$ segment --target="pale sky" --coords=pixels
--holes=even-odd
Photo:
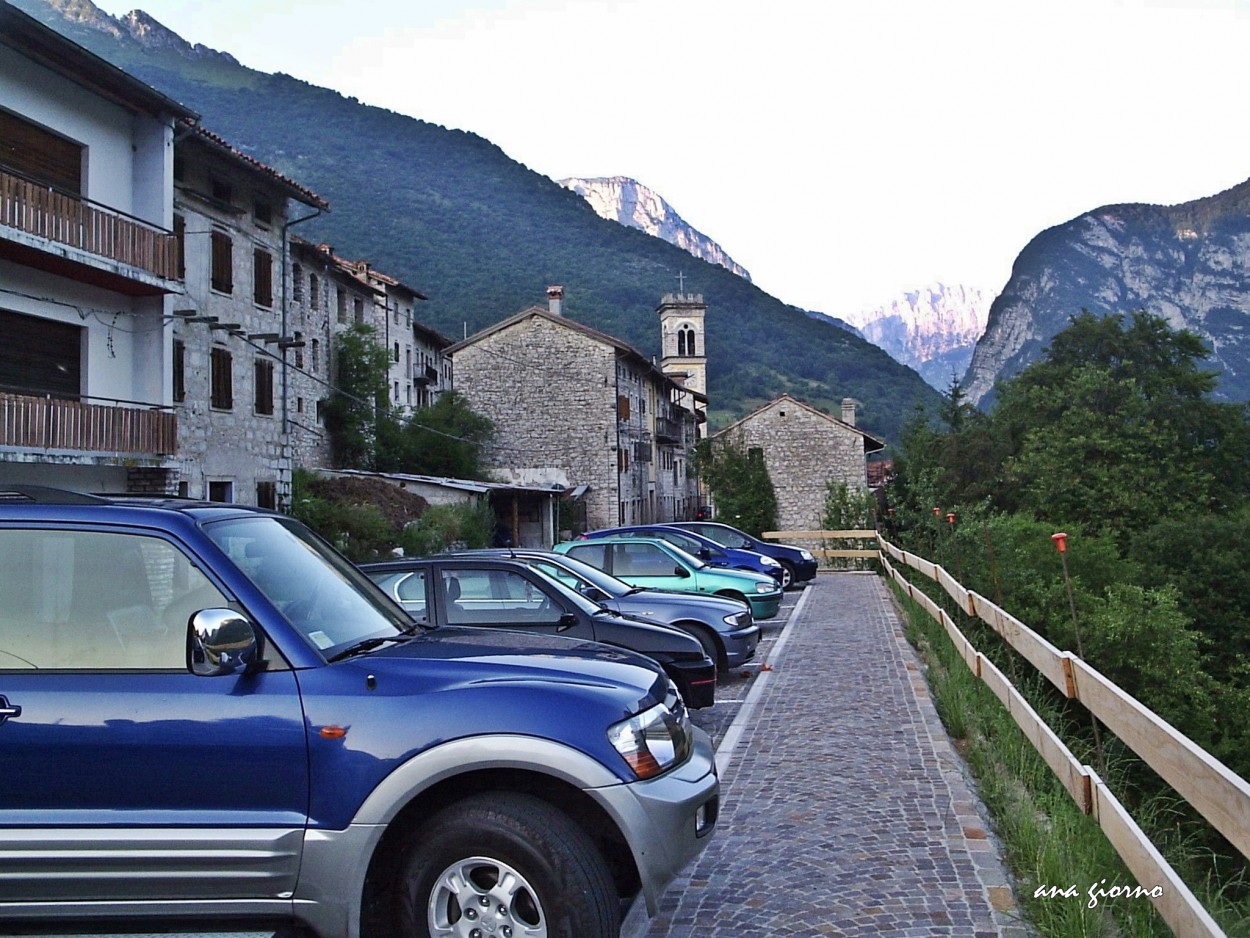
[[[790,304],[845,316],[935,281],[1000,291],[1020,250],[1038,232],[1101,205],[1120,202],[1176,203],[1216,193],[1250,178],[1250,0],[375,0],[108,0],[97,5],[114,16],[140,7],[186,40],[229,52],[250,68],[290,75],[429,122],[480,134],[532,169],[551,177],[629,175],[660,193],[686,221],[718,242],[768,292]]]

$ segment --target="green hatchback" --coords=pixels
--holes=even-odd
[[[616,536],[572,541],[556,544],[553,549],[590,564],[634,586],[655,589],[713,594],[737,599],[748,604],[756,620],[774,618],[780,609],[782,591],[772,577],[744,571],[713,567],[670,543],[654,538],[627,536]]]

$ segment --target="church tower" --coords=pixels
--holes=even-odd
[[[662,353],[660,368],[663,373],[705,398],[707,393],[705,326],[706,305],[701,294],[688,294],[680,292],[665,294],[657,310],[660,320],[662,336]],[[695,406],[706,415],[706,404],[700,400]],[[706,421],[700,424],[702,432],[706,432]]]

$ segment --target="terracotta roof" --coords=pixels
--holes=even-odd
[[[180,121],[184,128],[194,133],[200,141],[209,145],[250,169],[265,175],[287,190],[288,195],[305,204],[326,211],[330,209],[329,203],[309,189],[258,160],[242,152],[218,135],[186,119]]]

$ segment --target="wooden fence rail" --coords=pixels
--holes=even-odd
[[[878,556],[887,575],[943,627],[968,667],[999,699],[1080,808],[1095,819],[1166,923],[1180,938],[1224,936],[1223,932],[1090,765],[1082,765],[997,667],[972,645],[949,614],[931,597],[901,574],[896,564],[916,570],[935,583],[969,615],[983,620],[1068,698],[1078,700],[1243,854],[1250,858],[1250,784],[1070,651],[1060,650],[1029,627],[982,596],[966,589],[940,566],[901,549],[878,536]],[[864,532],[765,532],[771,539],[862,537]]]

